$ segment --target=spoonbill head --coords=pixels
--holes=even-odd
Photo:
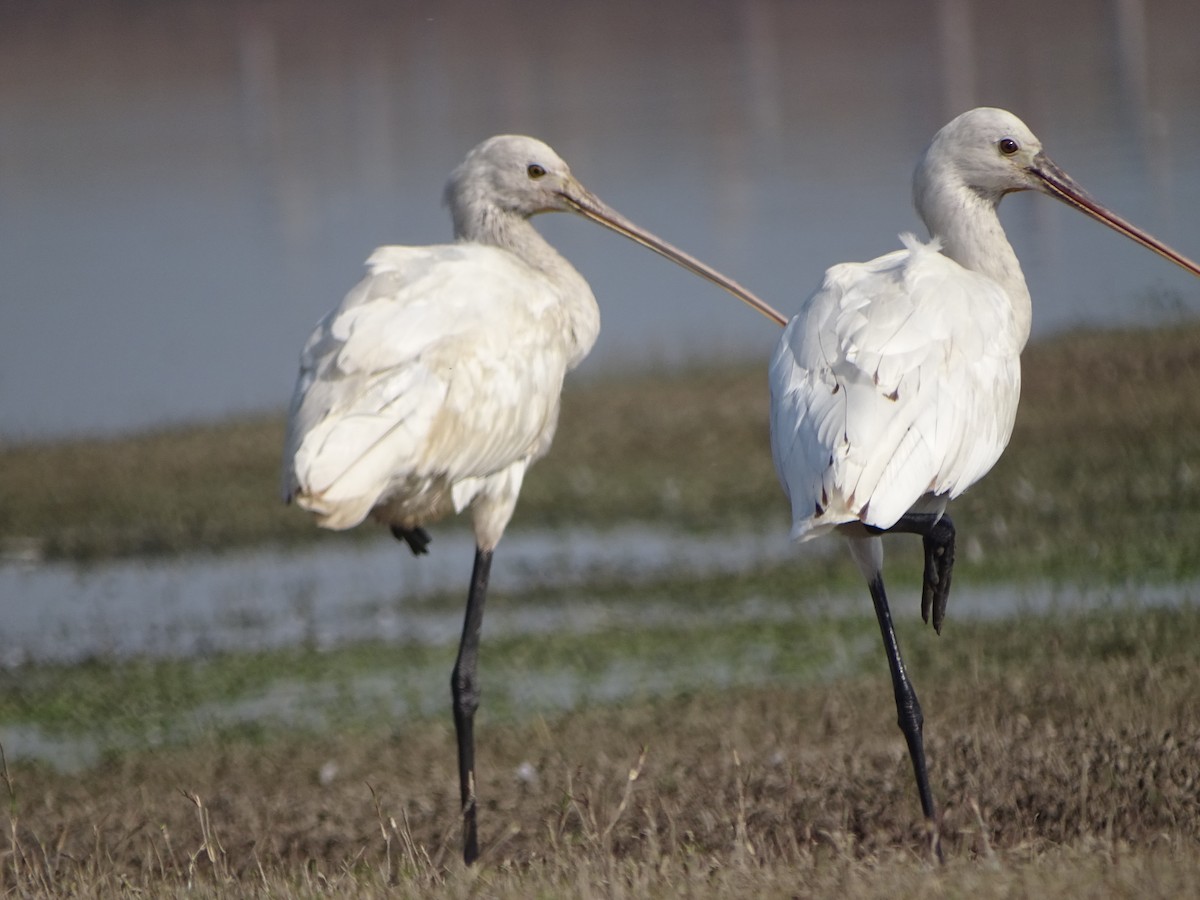
[[[453,172],[445,188],[445,201],[451,212],[457,239],[504,245],[509,224],[542,213],[561,211],[577,213],[644,246],[726,290],[752,308],[782,326],[788,319],[740,284],[628,219],[584,187],[571,171],[567,163],[549,146],[536,138],[518,135],[497,135],[476,146]]]
[[[993,210],[1005,194],[1029,189],[1052,197],[1117,231],[1192,273],[1200,274],[1199,265],[1098,202],[1047,155],[1041,141],[1019,117],[1004,109],[981,107],[965,112],[943,127],[935,136],[916,167],[913,183],[914,203],[931,234],[941,240],[945,254],[968,268],[986,271],[986,262],[980,257],[996,250],[1002,240],[989,228],[983,228],[986,217],[976,216],[969,210],[976,205]]]

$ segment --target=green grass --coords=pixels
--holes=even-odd
[[[1200,575],[1200,570],[1200,441],[1200,327],[1193,325],[1155,331],[1072,335],[1032,346],[1025,354],[1023,399],[1012,443],[995,470],[953,506],[965,545],[960,557],[971,577],[1176,578]],[[608,379],[568,386],[556,446],[529,474],[513,527],[616,526],[631,520],[690,530],[785,529],[788,511],[772,470],[768,441],[765,372],[758,367]],[[277,502],[277,476],[283,423],[272,417],[102,441],[13,446],[0,450],[0,549],[80,560],[328,539],[302,513]],[[379,534],[368,525],[354,535]]]
[[[1200,418],[1200,328],[1192,326],[1165,331],[1075,335],[1032,348],[1027,354],[1025,389],[1010,449],[991,474],[959,502],[958,520],[969,525],[984,547],[983,573],[1005,578],[1016,569],[1050,577],[1120,579],[1128,577],[1174,579],[1200,572]]]

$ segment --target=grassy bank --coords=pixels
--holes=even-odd
[[[1200,887],[1200,729],[1193,714],[1200,610],[1113,612],[997,623],[959,623],[949,637],[905,635],[926,713],[931,775],[942,808],[947,867],[932,867],[923,846],[919,809],[882,659],[827,679],[811,666],[814,647],[872,626],[869,621],[790,623],[774,639],[761,628],[699,630],[658,651],[720,661],[774,642],[792,648],[795,660],[776,682],[723,689],[687,690],[543,715],[496,713],[489,693],[480,716],[483,868],[468,874],[459,865],[452,730],[445,714],[398,720],[368,711],[331,729],[212,731],[187,743],[122,753],[80,774],[64,775],[33,763],[9,763],[1,788],[9,826],[0,837],[0,889],[21,897],[147,894],[155,896],[741,897],[1194,896]],[[546,663],[595,667],[625,659],[621,634],[589,642],[527,639],[523,650],[496,641],[485,649],[486,688],[510,676],[509,666]],[[168,693],[173,682],[166,666],[154,672],[121,669],[77,674],[76,686],[120,678],[157,681]],[[297,680],[324,666],[320,679],[337,681],[340,666],[310,652],[285,663]],[[642,657],[656,653],[654,633],[624,636]],[[400,663],[368,652],[366,664],[385,669]]]
[[[844,555],[736,574],[699,576],[685,572],[507,594],[495,584],[493,606],[560,606],[584,591],[613,614],[583,631],[485,638],[479,735],[484,867],[468,873],[457,864],[456,777],[446,684],[453,646],[373,643],[172,660],[29,666],[0,671],[0,744],[32,739],[76,754],[71,772],[12,755],[0,775],[0,894],[17,896],[714,897],[1192,896],[1200,893],[1200,729],[1194,719],[1200,616],[1194,597],[1175,610],[1135,609],[978,622],[951,615],[940,639],[915,617],[916,541],[897,539],[890,550],[899,635],[925,710],[931,776],[944,816],[947,867],[929,865],[912,778],[868,601]],[[1028,350],[1023,405],[1010,450],[990,477],[955,505],[961,540],[956,582],[1023,579],[1132,585],[1200,576],[1200,327],[1155,332],[1068,336]],[[585,383],[568,391],[557,446],[530,474],[514,527],[643,523],[707,531],[787,528],[767,445],[765,379],[759,368]],[[264,419],[105,441],[6,448],[0,452],[0,548],[10,554],[81,560],[332,539],[274,499],[281,422]],[[808,601],[843,587],[859,602],[837,616]],[[419,601],[437,609],[461,609],[461,590]],[[637,617],[646,608],[668,611],[656,621]]]
[[[1034,345],[1026,353],[1022,405],[1011,447],[989,477],[956,503],[954,513],[969,545],[960,557],[978,575],[1183,577],[1200,574],[1200,461],[1200,326],[1155,331],[1073,335]],[[613,526],[630,519],[688,529],[784,529],[788,514],[769,459],[765,373],[757,366],[656,377],[614,378],[568,387],[556,446],[529,475],[513,528],[578,524]],[[277,470],[283,423],[270,417],[113,440],[12,446],[0,450],[0,550],[50,558],[86,559],[328,539],[304,515],[277,502]]]

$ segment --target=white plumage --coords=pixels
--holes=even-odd
[[[1023,341],[1006,294],[997,284],[941,255],[937,239],[925,245],[907,233],[900,237],[907,248],[866,263],[835,265],[787,328],[771,364],[773,450],[775,463],[793,506],[793,539],[806,540],[855,520],[886,530],[926,495],[934,495],[930,508],[944,509],[945,504],[983,476],[998,459],[1011,434],[1020,386],[1019,355]]]
[[[328,528],[351,528],[372,513],[387,523],[412,528],[481,502],[476,524],[479,545],[494,547],[515,505],[525,467],[548,451],[554,431],[564,374],[584,358],[599,332],[599,311],[582,277],[568,278],[573,294],[566,303],[560,285],[505,250],[477,243],[428,247],[383,247],[369,259],[370,274],[319,325],[304,349],[287,439],[287,493]]]
[[[599,333],[599,310],[584,278],[538,234],[527,219],[538,212],[573,211],[623,234],[713,282],[782,324],[785,319],[741,286],[620,216],[583,188],[552,149],[531,137],[497,136],[477,146],[451,176],[445,195],[455,223],[456,244],[419,247],[380,247],[368,260],[369,274],[319,324],[302,351],[299,376],[289,412],[283,471],[283,497],[316,514],[319,525],[334,529],[351,528],[370,516],[408,533],[451,512],[472,511],[478,547],[493,550],[513,512],[527,466],[546,453],[554,436],[563,377],[587,355]]]
[[[1019,355],[1030,335],[1031,300],[1020,266],[999,222],[995,207],[1006,193],[1030,189],[1052,195],[1200,276],[1200,267],[1098,204],[1044,154],[1040,143],[1024,123],[1004,110],[982,108],[963,113],[940,130],[920,159],[914,177],[914,204],[933,238],[928,244],[902,234],[903,249],[868,262],[834,266],[786,329],[771,364],[771,440],[776,469],[792,506],[792,538],[803,541],[836,529],[848,539],[852,555],[869,584],[893,679],[900,725],[908,744],[924,813],[939,856],[935,811],[924,758],[921,710],[899,652],[883,582],[883,531],[922,534],[926,553],[921,613],[940,633],[953,569],[955,530],[945,512],[947,503],[985,475],[1000,458],[1013,429],[1020,390]]]

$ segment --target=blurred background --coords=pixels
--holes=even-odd
[[[442,185],[470,147],[496,132],[532,133],[555,146],[589,188],[624,214],[745,283],[787,314],[836,262],[869,259],[899,246],[898,232],[922,229],[910,206],[911,169],[936,129],[972,105],[1004,105],[1025,119],[1057,161],[1100,200],[1190,256],[1200,255],[1200,7],[1196,0],[1018,0],[646,2],[295,0],[0,0],[0,747],[10,760],[38,757],[68,768],[93,764],[108,751],[269,727],[327,728],[429,715],[441,721],[474,543],[464,528],[437,527],[433,554],[417,561],[378,527],[314,544],[320,528],[275,495],[282,412],[291,394],[299,350],[314,324],[359,278],[374,246],[450,240]],[[766,445],[765,368],[780,330],[699,279],[574,216],[541,216],[537,225],[590,280],[603,312],[601,339],[569,386],[558,443],[529,480],[495,568],[487,623],[488,715],[504,716],[701,688],[882,672],[870,606],[838,540],[793,547]],[[1196,598],[1200,373],[1195,325],[1133,336],[1075,335],[1027,352],[1022,418],[1005,466],[955,507],[962,535],[954,622],[1114,601],[1167,606]],[[1200,281],[1046,197],[1015,195],[1000,210],[1034,294],[1034,335],[1200,320]],[[916,629],[917,543],[889,551],[904,627]],[[683,371],[687,378],[634,380],[607,375]],[[734,361],[748,367],[692,371]]]
[[[920,227],[910,207],[909,182],[914,161],[938,126],[974,104],[1007,106],[1028,121],[1053,157],[1100,200],[1188,254],[1200,254],[1200,6],[1192,0],[1012,0],[1004,4],[951,0],[897,3],[850,0],[565,4],[543,0],[444,3],[292,0],[177,0],[173,2],[0,0],[0,438],[21,439],[114,432],[282,408],[290,394],[299,347],[318,318],[356,281],[372,248],[384,243],[435,243],[451,237],[440,191],[447,175],[473,144],[495,132],[524,132],[551,142],[589,188],[630,217],[741,280],[787,313],[813,288],[830,263],[869,258],[898,246],[896,233]],[[538,225],[591,282],[602,307],[604,330],[583,377],[627,367],[651,369],[734,358],[768,359],[776,328],[708,286],[610,234],[567,217],[543,217]],[[1072,327],[1154,322],[1200,313],[1195,281],[1132,244],[1041,197],[1007,199],[1003,214],[1035,295],[1035,337]]]

